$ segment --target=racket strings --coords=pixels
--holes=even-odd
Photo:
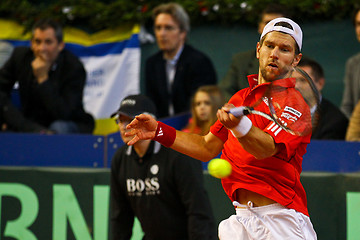
[[[319,121],[320,113],[319,115],[320,107],[320,94],[318,90],[310,76],[302,69],[298,67],[295,67],[294,70],[294,76],[296,80],[296,84],[295,87],[301,94],[305,101],[308,105],[310,109],[311,115],[312,129],[314,130],[317,126]]]
[[[320,97],[319,93],[311,79],[304,71],[296,67],[289,70],[289,75],[285,78],[294,78],[295,88],[289,86],[282,81],[274,81],[263,89],[250,97],[255,100],[255,104],[247,107],[248,112],[244,113],[245,115],[251,113],[260,115],[274,122],[286,131],[294,135],[304,136],[311,133],[312,129],[316,127],[319,120],[318,116],[320,101]]]
[[[293,89],[281,86],[273,85],[271,87],[269,107],[271,114],[276,121],[278,125],[282,126],[286,130],[293,134],[298,135],[306,135],[310,133],[312,128],[312,120],[310,111],[303,98],[301,94]]]

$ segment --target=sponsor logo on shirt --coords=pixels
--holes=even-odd
[[[153,175],[156,175],[159,171],[159,166],[157,164],[153,164],[155,165],[151,166],[150,171]]]
[[[267,97],[263,97],[262,99],[264,103],[268,106],[269,106],[268,99]]]
[[[298,120],[302,115],[302,113],[292,107],[286,106],[281,114],[281,115],[278,120],[279,124],[286,127],[287,125],[292,123]],[[274,122],[272,122],[267,128],[267,130],[269,130],[274,133],[274,136],[278,136],[276,135],[283,129]]]
[[[278,134],[282,129],[280,126],[273,122],[267,127],[267,130],[269,130],[274,133],[274,136],[277,136]]]
[[[290,122],[294,122],[298,120],[301,117],[302,113],[291,107],[287,106],[286,106],[281,114],[280,119],[281,123],[285,126],[287,126],[287,123]]]
[[[146,196],[155,195],[159,195],[160,193],[160,184],[157,176],[153,176],[155,177],[150,177],[143,179],[134,179],[130,178],[126,180],[126,185],[128,193],[129,196],[136,197],[140,197],[144,195]],[[150,167],[150,173],[153,175],[157,175],[159,171],[159,167],[156,163]]]
[[[286,106],[284,110],[284,112],[289,112],[293,114],[299,118],[301,117],[302,113],[295,109],[291,107],[287,106]]]

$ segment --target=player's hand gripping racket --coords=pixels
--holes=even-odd
[[[293,88],[289,88],[283,81],[275,81],[269,84],[265,90],[263,96],[258,99],[252,106],[244,106],[233,108],[230,111],[234,116],[239,117],[250,114],[257,114],[271,121],[282,129],[294,135],[303,136],[308,135],[312,130],[312,126],[315,121],[316,112],[318,111],[320,100],[318,91],[309,75],[297,66],[289,71],[290,77],[295,78],[296,80],[295,91]]]

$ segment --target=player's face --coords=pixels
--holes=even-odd
[[[170,14],[161,13],[156,17],[154,27],[155,34],[157,42],[159,49],[163,51],[167,55],[173,57],[181,47],[184,44],[186,36],[186,32],[181,30],[177,22],[176,23]]]
[[[358,11],[355,18],[355,31],[357,38],[357,39],[360,43],[360,11]]]
[[[207,121],[210,119],[212,111],[211,102],[210,96],[205,92],[199,91],[201,92],[197,92],[194,99],[195,111],[196,115],[200,121]]]
[[[62,42],[58,42],[58,41],[55,35],[55,30],[52,28],[48,28],[44,30],[42,30],[38,28],[34,30],[33,37],[31,41],[31,48],[33,51],[36,57],[40,57],[47,61],[54,62],[58,56],[60,52],[64,47],[64,43]]]
[[[273,31],[265,35],[262,45],[261,46],[259,42],[257,45],[257,56],[259,59],[259,72],[260,74],[259,79],[260,83],[265,82],[270,82],[279,79],[285,78],[289,76],[289,72],[291,68],[297,65],[301,58],[301,54],[297,55],[295,53],[296,42],[289,34]]]
[[[132,138],[132,136],[130,137],[125,136],[125,132],[130,131],[126,129],[126,126],[134,119],[132,118],[124,115],[120,115],[118,119],[117,118],[117,123],[119,128],[121,137],[124,143],[127,144]]]

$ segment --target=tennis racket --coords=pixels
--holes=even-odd
[[[285,81],[279,80],[274,81],[267,85],[265,90],[263,90],[262,96],[258,96],[257,100],[252,106],[242,106],[230,109],[230,113],[237,117],[239,117],[250,114],[256,114],[265,118],[273,122],[268,128],[278,132],[282,129],[294,135],[303,136],[307,135],[311,133],[313,124],[315,124],[315,120],[316,112],[318,111],[320,102],[320,95],[311,78],[308,74],[298,67],[291,67],[288,76],[294,79],[295,83],[295,88],[289,88]]]

